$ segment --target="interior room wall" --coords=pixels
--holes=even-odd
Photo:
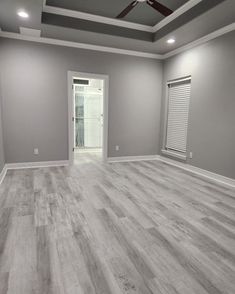
[[[193,159],[188,158],[187,162],[194,166],[232,178],[235,178],[235,30],[209,42],[173,57],[168,59],[164,62],[162,110],[161,121],[161,143],[163,146],[164,121],[166,90],[166,85],[167,81],[191,75],[192,77],[192,83],[189,116],[189,124],[187,142],[187,146],[188,156],[190,151],[193,152]]]
[[[202,45],[165,60],[163,71],[161,62],[156,60],[115,54],[98,52],[0,38],[1,80],[1,91],[3,98],[3,128],[6,162],[21,162],[63,160],[68,159],[67,104],[67,70],[106,74],[110,76],[109,107],[109,127],[108,156],[154,155],[159,153],[163,143],[166,81],[190,75],[192,76],[192,92],[190,104],[187,150],[193,152],[193,159],[188,158],[187,162],[193,165],[228,177],[235,178],[235,103],[234,95],[235,91],[235,31],[227,34]],[[0,168],[4,163],[4,156],[1,131],[0,134]],[[39,149],[39,155],[35,156],[33,152],[34,147]],[[119,145],[121,150],[115,151],[115,145]],[[161,131],[160,130],[160,108],[161,110]],[[161,108],[161,92],[163,88],[163,92]],[[0,120],[0,130],[2,125]]]
[[[2,118],[2,103],[1,86],[1,73],[0,76],[0,173],[1,173],[5,164],[4,148],[3,139],[3,135]]]
[[[2,38],[0,42],[0,55],[2,59],[2,68],[3,116],[5,153],[6,163],[63,160],[68,159],[68,113],[67,72],[68,70],[109,75],[110,82],[109,87],[109,115],[108,138],[108,157],[121,156],[153,155],[159,153],[159,143],[162,81],[162,62],[157,60],[130,56],[85,50]],[[33,155],[33,148],[39,148],[39,155]],[[115,151],[115,145],[119,145],[121,150]]]

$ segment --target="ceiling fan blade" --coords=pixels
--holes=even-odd
[[[147,0],[147,4],[149,5],[156,10],[165,16],[167,16],[173,13],[173,11],[162,4],[155,0]]]
[[[136,1],[131,2],[117,17],[115,18],[122,18],[126,16],[138,3],[138,1],[134,0]]]

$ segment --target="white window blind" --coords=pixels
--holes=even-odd
[[[186,151],[187,137],[188,119],[189,105],[191,90],[191,81],[189,78],[188,80],[178,81],[179,82],[169,83],[168,86],[169,95],[168,98],[168,109],[167,124],[166,145],[166,149],[172,150],[185,153]]]

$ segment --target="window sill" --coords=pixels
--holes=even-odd
[[[187,157],[186,155],[181,154],[177,152],[167,150],[163,149],[161,150],[162,154],[170,156],[176,158],[186,161]]]

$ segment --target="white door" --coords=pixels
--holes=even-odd
[[[74,85],[75,95],[75,147],[80,148],[101,148],[103,140],[103,80],[89,79],[89,85],[82,85],[76,84]]]

